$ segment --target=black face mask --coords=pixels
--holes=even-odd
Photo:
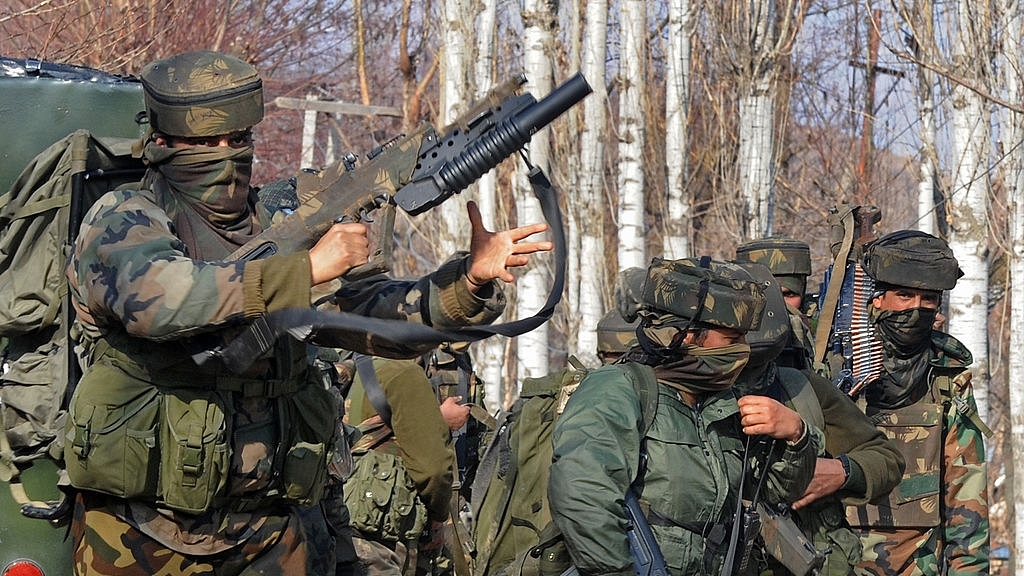
[[[872,306],[869,311],[870,319],[875,323],[875,333],[889,354],[895,357],[904,359],[916,356],[923,352],[931,344],[931,334],[938,309],[920,307],[897,311],[889,310],[881,311]]]

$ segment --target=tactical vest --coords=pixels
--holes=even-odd
[[[312,370],[307,370],[305,346],[293,341],[278,345],[275,370],[281,379],[235,376],[212,363],[196,367],[181,342],[157,343],[118,333],[88,344],[88,366],[70,406],[65,457],[72,485],[124,498],[141,500],[182,512],[199,513],[216,506],[239,511],[252,510],[280,500],[302,505],[315,504],[322,496],[335,427],[336,401]],[[247,444],[266,446],[265,456],[256,461],[242,460]]]

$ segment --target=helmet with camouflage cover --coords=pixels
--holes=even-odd
[[[629,350],[636,342],[637,313],[642,309],[642,294],[647,275],[647,269],[632,266],[619,272],[614,288],[615,308],[607,312],[599,321],[596,328],[597,336],[597,353],[602,354],[622,354]]]
[[[963,274],[951,249],[944,240],[924,232],[913,230],[900,230],[883,236],[865,248],[861,262],[862,267],[867,274],[878,283],[918,289],[939,291],[952,289]]]
[[[777,280],[767,266],[754,262],[736,262],[748,271],[754,280],[760,284],[766,299],[766,306],[758,329],[747,332],[745,339],[752,350],[748,363],[748,370],[762,366],[777,358],[785,348],[791,336],[792,330],[786,303]]]
[[[736,263],[753,262],[766,266],[782,285],[796,294],[804,294],[806,287],[806,278],[812,273],[810,246],[805,242],[791,238],[779,236],[774,236],[744,242],[736,248]]]
[[[642,297],[643,309],[640,314],[649,324],[677,324],[681,318],[695,327],[699,324],[734,329],[744,332],[758,329],[766,303],[765,296],[760,285],[754,281],[748,272],[736,264],[713,260],[708,257],[674,260],[654,259],[648,269]]]
[[[176,55],[153,62],[144,67],[140,75],[149,122],[153,130],[170,136],[185,137],[205,137],[222,135],[247,129],[261,121],[264,113],[262,80],[253,66],[233,56],[211,51],[195,51]]]

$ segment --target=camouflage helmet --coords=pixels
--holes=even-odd
[[[648,318],[667,315],[716,327],[734,329],[744,332],[758,329],[766,302],[761,286],[753,280],[748,272],[738,265],[702,257],[669,261],[658,258],[653,259],[648,269],[642,297],[644,308],[641,314]]]
[[[892,285],[918,289],[939,291],[951,289],[963,274],[951,249],[945,241],[927,233],[914,230],[900,230],[886,235],[871,243],[864,251],[861,262],[862,267],[867,274],[877,282]]]
[[[746,341],[752,350],[748,363],[752,367],[760,366],[778,358],[790,340],[792,330],[786,303],[778,281],[767,266],[754,262],[736,262],[748,271],[754,280],[759,283],[766,297],[766,306],[759,328],[746,333]]]
[[[149,123],[153,130],[170,136],[187,137],[204,137],[221,135],[246,129],[260,122],[264,113],[262,80],[253,66],[233,56],[211,51],[193,51],[153,62],[144,67],[140,75]]]
[[[739,245],[736,250],[736,263],[753,262],[766,266],[777,279],[788,289],[798,294],[803,294],[806,287],[806,277],[812,273],[810,246],[805,242],[787,237],[775,236],[745,242]]]
[[[628,322],[624,319],[618,310],[612,309],[605,314],[599,321],[596,328],[597,336],[597,353],[622,354],[628,351],[636,342],[636,329],[637,321]]]
[[[636,320],[637,316],[643,305],[642,299],[644,287],[647,276],[647,270],[639,267],[632,267],[620,271],[614,289],[614,298],[619,315],[626,322],[632,323]]]

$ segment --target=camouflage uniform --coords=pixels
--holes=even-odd
[[[216,359],[197,367],[191,355],[229,340],[262,313],[311,305],[310,253],[304,251],[253,261],[224,261],[232,251],[262,230],[267,214],[248,185],[253,150],[251,142],[235,147],[166,148],[150,141],[143,152],[150,166],[140,189],[111,192],[96,202],[86,216],[67,272],[78,318],[78,338],[87,368],[70,405],[65,454],[72,483],[79,490],[72,529],[75,540],[75,569],[78,574],[249,573],[323,574],[333,571],[333,543],[319,503],[324,489],[327,462],[336,432],[335,403],[317,372],[309,369],[306,344],[287,337],[243,375],[230,374]],[[194,52],[150,64],[142,73],[151,128],[157,133],[177,138],[213,136],[246,130],[262,118],[262,85],[254,69],[238,59],[210,52]],[[497,290],[485,301],[470,292],[461,280],[463,262],[457,258],[418,282],[375,278],[345,285],[325,306],[361,314],[452,326],[494,320],[504,304]]]
[[[384,436],[372,432],[363,437],[373,443],[372,450],[388,453],[401,460],[411,481],[412,492],[422,504],[428,522],[443,523],[448,519],[453,482],[455,461],[451,434],[439,410],[430,410],[437,400],[422,367],[416,361],[375,359],[374,366],[379,383],[391,408],[391,433],[383,429]],[[354,574],[361,576],[395,576],[415,574],[419,533],[409,541],[386,533],[377,526],[367,529],[355,523],[353,535],[358,559]],[[357,374],[349,395],[349,417],[361,422],[359,429],[369,431],[379,428],[383,422],[367,399],[361,375]],[[352,477],[344,486],[350,497],[365,500],[350,506],[355,518],[366,499],[363,492],[372,491],[372,486],[359,486]],[[395,506],[395,502],[383,502],[377,497],[374,505]],[[394,490],[405,490],[406,486],[395,486]],[[361,449],[357,441],[356,453]]]
[[[637,332],[639,345],[623,358],[647,365],[640,368],[656,372],[659,394],[655,418],[642,439],[639,433],[642,406],[635,387],[624,368],[612,364],[589,372],[567,403],[554,428],[548,496],[554,522],[561,531],[573,561],[581,574],[634,574],[622,504],[623,496],[633,483],[672,574],[694,574],[716,569],[724,549],[705,537],[704,528],[716,527],[715,536],[731,525],[746,450],[736,398],[730,384],[745,362],[749,348],[741,344],[713,348],[723,356],[711,361],[714,384],[700,385],[690,371],[672,369],[698,350],[669,353],[679,331],[702,328],[732,328],[742,333],[758,326],[764,306],[763,292],[740,267],[726,263],[691,259],[669,262],[656,259],[649,270],[641,300],[641,327]],[[763,495],[771,502],[789,501],[801,495],[811,476],[817,444],[804,424],[804,434],[796,443],[779,442]],[[700,399],[696,406],[683,400],[684,393]],[[708,287],[703,298],[698,297],[701,285]],[[652,361],[660,351],[670,355]]]
[[[777,399],[801,414],[824,433],[824,443],[819,458],[844,458],[848,476],[839,490],[792,512],[792,518],[819,551],[826,552],[820,574],[831,576],[853,575],[854,566],[861,560],[861,543],[845,519],[845,505],[865,503],[885,495],[899,483],[905,466],[904,460],[894,443],[886,438],[849,398],[827,380],[808,370],[802,371],[778,366],[774,360],[788,345],[790,328],[786,312],[787,306],[769,270],[760,264],[744,261],[743,265],[765,288],[768,311],[759,329],[748,333],[747,340],[751,348],[751,358],[735,385],[744,394],[764,394]],[[789,573],[777,558],[764,554],[761,574],[781,575]]]
[[[983,431],[988,430],[978,417],[968,367],[972,360],[970,352],[952,336],[932,330],[935,308],[923,307],[900,310],[876,307],[888,291],[907,288],[937,293],[952,288],[961,272],[949,246],[942,240],[918,231],[898,231],[883,237],[867,247],[861,259],[864,270],[876,281],[877,297],[868,305],[877,338],[881,340],[886,354],[881,375],[868,384],[864,393],[867,413],[889,437],[895,439],[909,464],[903,479],[886,502],[849,509],[850,522],[860,526],[865,558],[856,570],[861,574],[910,575],[989,573],[989,534],[987,476]]]
[[[736,261],[740,263],[751,262],[766,266],[781,286],[803,297],[806,293],[807,280],[812,271],[809,245],[799,240],[783,237],[770,237],[741,243],[736,250]],[[802,370],[813,366],[814,349],[813,334],[810,318],[800,309],[788,306],[791,327],[790,337],[785,349],[777,359],[777,364]]]

